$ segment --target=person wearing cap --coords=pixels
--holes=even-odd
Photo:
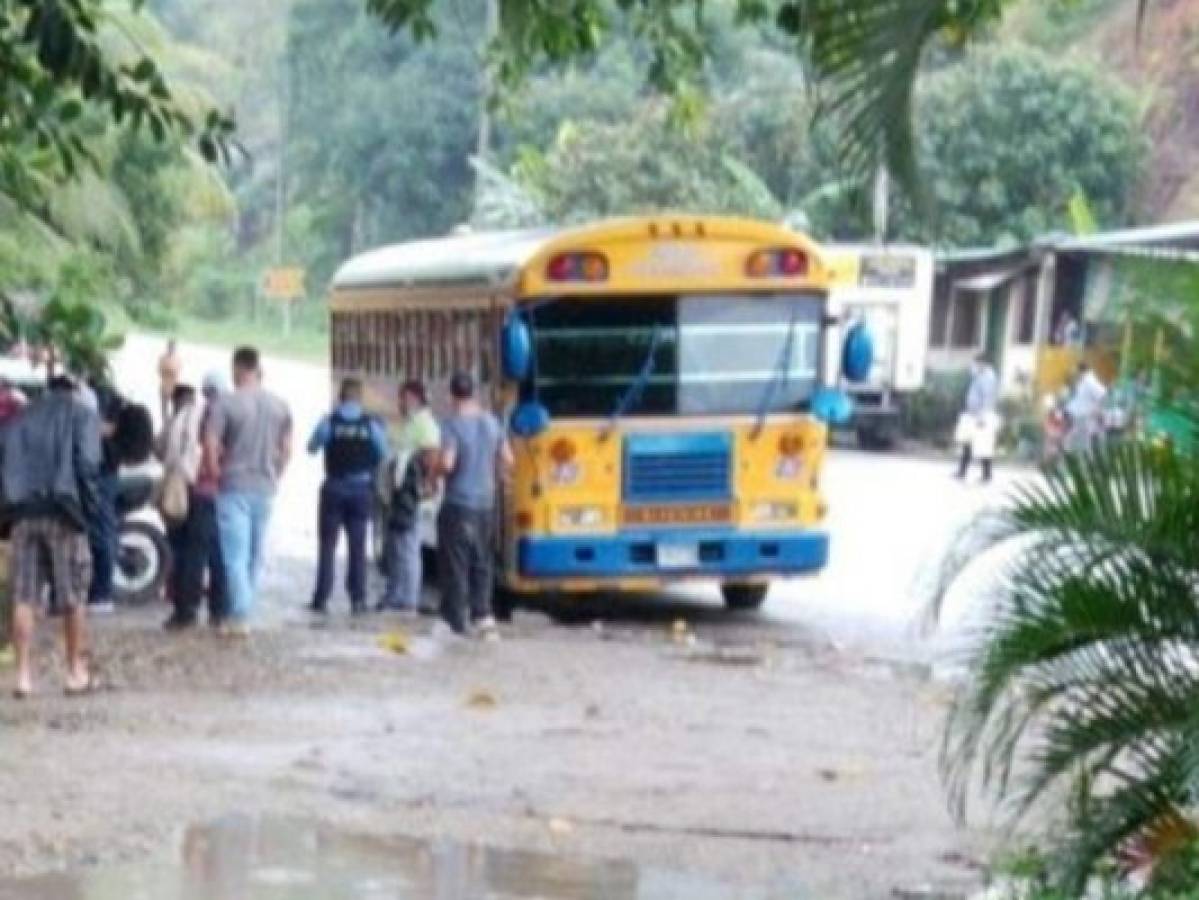
[[[486,640],[499,639],[492,608],[494,552],[493,536],[496,516],[497,482],[513,464],[512,452],[498,419],[479,404],[472,375],[460,371],[451,378],[452,414],[442,422],[439,470],[444,479],[444,497],[438,517],[439,572],[442,586],[441,614],[454,633],[467,634],[472,625]]]

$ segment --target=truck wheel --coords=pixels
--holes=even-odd
[[[873,426],[860,426],[856,429],[859,445],[864,449],[872,451],[888,451],[894,448],[896,441],[896,436],[894,430],[886,426],[871,425]]]
[[[728,609],[734,611],[749,611],[759,609],[766,600],[770,587],[768,583],[741,584],[722,583],[721,588],[725,604]]]

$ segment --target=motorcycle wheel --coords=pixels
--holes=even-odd
[[[140,521],[126,521],[119,526],[118,547],[114,576],[114,592],[116,601],[121,604],[138,605],[159,599],[162,595],[168,574],[171,554],[166,536],[161,529],[149,523]]]

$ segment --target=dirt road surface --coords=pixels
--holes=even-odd
[[[150,859],[174,853],[183,826],[235,812],[304,817],[364,834],[441,838],[583,858],[616,858],[720,877],[724,883],[800,885],[779,895],[821,898],[915,896],[928,886],[959,894],[978,881],[982,837],[956,828],[946,811],[935,760],[948,689],[905,661],[927,659],[929,646],[912,628],[924,598],[914,586],[942,544],[996,490],[957,486],[942,463],[844,453],[833,457],[827,477],[835,555],[825,575],[779,586],[761,616],[729,616],[707,590],[593,606],[562,625],[538,612],[521,612],[498,646],[445,641],[430,632],[430,622],[384,617],[351,623],[342,610],[321,627],[303,613],[312,578],[316,462],[299,460],[277,500],[262,628],[244,642],[223,641],[202,631],[174,638],[162,634],[163,608],[133,610],[95,622],[95,659],[105,690],[81,701],[59,696],[57,634],[41,629],[41,694],[29,703],[0,698],[0,799],[0,877]],[[268,382],[291,400],[302,437],[326,405],[327,375],[319,367],[271,361]],[[124,384],[152,399],[157,342],[133,340],[117,365]],[[227,352],[187,347],[185,379],[198,381],[206,369],[226,363]],[[382,646],[381,637],[400,630],[406,652]]]

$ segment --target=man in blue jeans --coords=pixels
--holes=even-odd
[[[336,550],[341,530],[346,531],[349,557],[347,583],[352,615],[366,613],[366,549],[367,531],[372,515],[375,471],[388,454],[388,440],[382,423],[364,411],[362,405],[363,386],[360,380],[349,378],[342,381],[337,408],[319,422],[308,443],[308,452],[314,455],[323,451],[326,477],[321,489],[318,510],[319,555],[317,576],[311,607],[313,612],[324,615],[333,586]]]
[[[291,458],[292,416],[285,401],[262,388],[262,372],[257,349],[245,347],[236,350],[233,357],[234,390],[219,398],[208,417],[204,437],[205,463],[217,477],[216,517],[225,572],[229,612],[225,633],[237,636],[246,635],[248,621],[254,609],[267,529],[278,481]]]

